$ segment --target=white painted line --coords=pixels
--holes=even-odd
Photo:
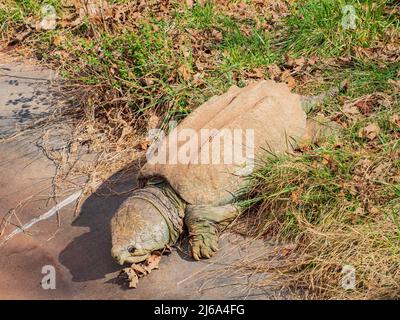
[[[34,225],[39,222],[47,219],[54,215],[54,214],[62,208],[66,206],[76,200],[81,196],[82,192],[83,191],[78,191],[73,194],[56,205],[48,211],[38,217],[34,218],[30,221],[22,226],[17,228],[1,241],[0,246],[18,234],[21,233],[30,228]]]

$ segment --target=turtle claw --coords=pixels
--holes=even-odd
[[[218,249],[219,235],[219,226],[225,226],[239,214],[237,208],[232,205],[219,206],[197,205],[188,205],[185,214],[185,223],[189,232],[189,240],[191,247],[191,252],[194,259],[199,260],[202,258],[209,258],[213,256]]]
[[[190,238],[191,251],[193,258],[197,261],[202,258],[206,258],[208,259],[212,257],[218,250],[218,235],[215,233],[209,233],[201,235],[195,236],[197,235],[192,235],[191,240]]]

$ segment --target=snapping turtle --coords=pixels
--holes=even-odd
[[[219,226],[225,226],[238,216],[239,210],[234,203],[235,197],[245,182],[245,178],[254,168],[253,160],[266,150],[276,154],[293,151],[300,142],[314,140],[327,131],[316,121],[306,119],[306,110],[317,101],[324,99],[326,95],[313,98],[300,96],[291,92],[286,84],[263,80],[243,88],[231,87],[225,94],[212,98],[194,111],[169,133],[167,139],[162,139],[157,148],[157,155],[154,151],[138,174],[142,188],[136,190],[123,204],[111,221],[112,241],[112,255],[119,264],[136,263],[146,260],[152,251],[163,249],[166,245],[175,243],[186,225],[193,258],[197,260],[210,257],[218,250]],[[338,90],[334,91],[327,94],[335,94]]]

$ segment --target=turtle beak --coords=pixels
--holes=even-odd
[[[125,252],[120,253],[120,255],[116,257],[117,261],[120,265],[124,265],[128,261],[131,256],[129,253],[130,252],[125,251]]]
[[[131,254],[128,250],[121,249],[113,247],[111,251],[112,256],[118,264],[123,265],[126,263],[130,263],[131,264],[141,262],[147,259],[150,255],[150,253],[149,253],[142,255],[135,256]]]
[[[118,264],[123,265],[128,258],[130,257],[130,253],[128,251],[113,247],[111,251],[111,254],[112,256]]]

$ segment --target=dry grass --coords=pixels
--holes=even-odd
[[[301,150],[294,156],[278,157],[268,156],[251,179],[242,202],[247,211],[237,227],[241,233],[250,234],[256,237],[270,237],[278,243],[282,243],[275,254],[260,261],[250,261],[243,269],[260,272],[275,271],[283,286],[309,298],[341,298],[362,299],[399,298],[400,291],[400,173],[399,114],[398,93],[392,93],[392,104],[367,115],[359,114],[358,118],[346,117],[342,125],[347,126],[344,137],[327,142],[322,145]],[[356,287],[352,290],[344,290],[340,283],[345,275],[341,272],[345,266],[353,266],[356,276]],[[379,123],[381,130],[377,137],[354,136],[354,130],[360,133],[367,117],[369,122]],[[386,116],[386,126],[382,121]]]
[[[57,29],[49,31],[30,31],[32,22],[40,16],[40,0],[23,1],[6,0],[6,4],[0,5],[0,33],[7,50],[29,52],[60,71],[66,82],[64,94],[77,97],[61,116],[75,119],[70,148],[61,153],[47,148],[47,155],[58,164],[58,181],[65,181],[79,175],[86,175],[85,194],[89,194],[113,173],[142,157],[147,145],[144,135],[148,129],[156,126],[163,127],[171,120],[180,120],[212,95],[220,94],[233,84],[243,86],[254,79],[269,78],[287,82],[300,93],[317,94],[345,79],[349,79],[349,91],[319,107],[311,116],[320,113],[343,126],[345,133],[341,139],[301,150],[293,157],[270,157],[260,161],[260,168],[251,179],[242,203],[248,209],[236,229],[256,237],[272,237],[279,245],[274,253],[263,259],[248,259],[233,267],[247,273],[274,271],[282,286],[303,298],[400,298],[400,262],[399,205],[400,192],[399,47],[398,6],[395,1],[346,1],[355,6],[360,18],[357,30],[342,30],[339,2],[310,0],[304,1],[221,1],[188,7],[181,1],[109,1],[97,14],[91,15],[81,1],[74,1],[72,6],[64,7],[62,1],[50,1],[56,8],[60,24]],[[347,291],[340,286],[342,267],[352,265],[356,272],[356,289]],[[95,157],[85,165],[77,165],[83,146]],[[269,284],[253,282],[252,286],[264,286]]]

